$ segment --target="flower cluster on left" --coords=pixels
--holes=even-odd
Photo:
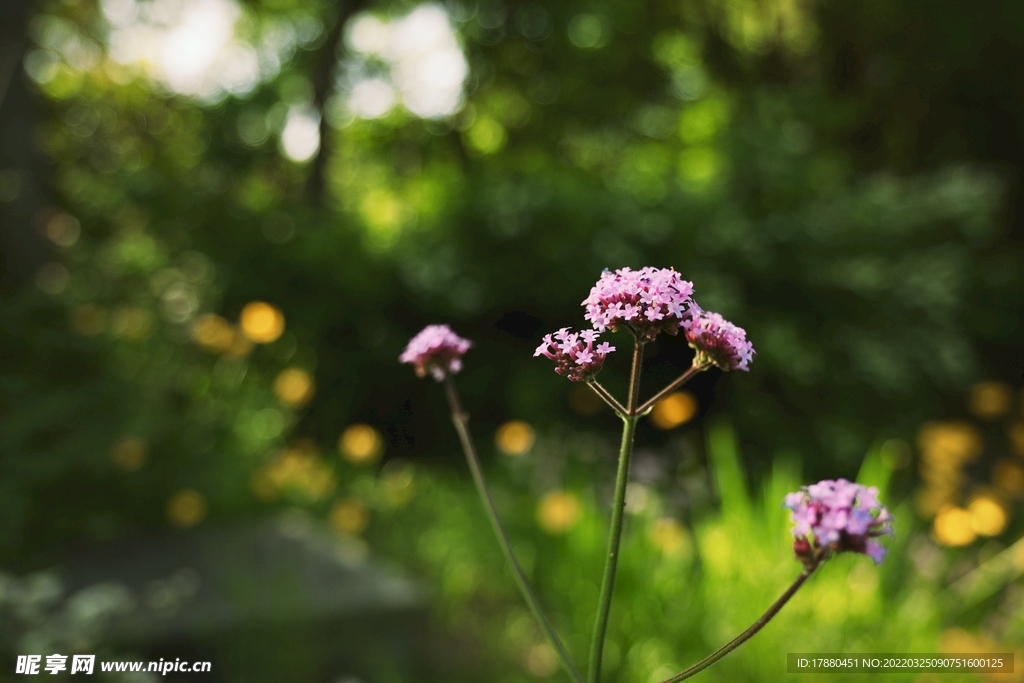
[[[443,381],[446,375],[458,373],[462,366],[462,356],[473,346],[472,342],[460,337],[451,330],[449,325],[428,325],[409,342],[405,350],[399,358],[400,362],[412,364],[418,377],[425,377],[428,373],[437,381]]]

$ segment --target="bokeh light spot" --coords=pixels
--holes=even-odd
[[[1008,430],[1008,436],[1014,451],[1017,456],[1024,458],[1024,422],[1015,422]]]
[[[972,514],[964,508],[953,506],[945,506],[938,512],[933,525],[933,535],[939,543],[949,546],[962,546],[967,545],[974,541],[976,537],[972,522]]]
[[[509,456],[520,456],[531,449],[535,441],[535,432],[529,424],[520,420],[514,420],[505,423],[496,431],[495,442],[500,451]]]
[[[688,391],[680,391],[670,394],[656,404],[650,415],[650,419],[653,425],[659,429],[666,430],[675,428],[691,420],[697,413],[699,405],[693,394]]]
[[[655,522],[649,533],[649,541],[667,557],[677,557],[688,555],[692,548],[692,540],[687,530],[676,520],[672,518],[664,518]]]
[[[348,27],[346,38],[347,45],[357,56],[348,62],[350,88],[347,106],[354,115],[364,118],[377,118],[386,114],[399,100],[412,115],[424,118],[443,118],[456,113],[463,103],[463,84],[469,72],[468,63],[458,42],[447,11],[440,5],[426,2],[402,17],[389,21],[367,14],[355,18]],[[385,67],[384,74],[374,73],[381,66]],[[377,69],[367,67],[371,59]]]
[[[241,311],[241,328],[244,335],[254,343],[269,343],[278,339],[284,331],[285,327],[284,317],[280,310],[270,304],[259,301],[255,301],[246,305]]]
[[[583,13],[575,16],[570,20],[567,31],[570,42],[577,47],[583,49],[598,49],[605,46],[608,42],[610,34],[609,26],[603,18],[595,14]]]
[[[126,436],[119,439],[113,444],[110,454],[112,462],[120,469],[131,472],[140,469],[145,463],[148,457],[148,445],[143,439],[132,436]]]
[[[546,532],[553,535],[558,535],[566,533],[576,525],[582,514],[582,507],[578,497],[573,493],[565,491],[551,491],[543,496],[538,505],[536,517],[539,525]]]
[[[558,671],[558,662],[556,653],[551,646],[546,643],[538,643],[529,647],[526,651],[524,658],[524,664],[527,671],[534,676],[540,678],[546,678],[551,676]]]
[[[216,353],[223,353],[229,350],[235,342],[236,333],[232,325],[224,318],[215,314],[205,314],[197,317],[193,324],[193,339],[205,350]]]
[[[359,535],[364,531],[369,522],[370,513],[366,505],[357,499],[349,498],[337,502],[332,508],[329,517],[330,524],[335,530],[351,536]]]
[[[141,341],[146,339],[151,335],[153,327],[153,316],[146,310],[140,307],[126,307],[116,310],[113,315],[112,326],[113,333],[121,338],[136,341]]]
[[[167,518],[174,525],[181,528],[188,528],[194,526],[203,520],[207,513],[207,505],[206,498],[200,493],[193,489],[184,489],[173,494],[167,503]]]
[[[287,368],[278,374],[273,385],[274,392],[279,401],[290,407],[300,407],[311,399],[315,391],[315,387],[313,379],[309,373],[299,368]]]
[[[467,142],[471,148],[480,153],[486,155],[498,152],[506,145],[507,137],[504,126],[494,118],[489,116],[480,116],[464,134]]]
[[[993,485],[1009,495],[1018,497],[1024,494],[1024,463],[1017,460],[1012,460],[1008,458],[1004,458],[997,461],[993,468],[991,480]]]
[[[975,417],[985,420],[995,420],[1007,414],[1010,410],[1012,402],[1012,395],[1011,388],[1004,382],[988,381],[979,383],[971,387],[968,397],[968,408]]]
[[[290,159],[298,163],[303,163],[313,159],[320,147],[320,119],[318,114],[310,108],[304,107],[293,107],[289,112],[284,128],[281,134],[281,147],[285,155]]]
[[[1005,529],[1008,519],[1007,511],[1000,502],[989,496],[983,495],[975,498],[967,505],[971,516],[971,527],[974,532],[983,536],[997,536]]]
[[[361,465],[369,464],[379,459],[384,449],[384,442],[380,433],[372,426],[365,424],[353,424],[344,431],[339,440],[339,451],[346,460],[354,464]]]

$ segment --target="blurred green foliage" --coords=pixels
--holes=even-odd
[[[611,681],[661,681],[701,659],[749,626],[796,577],[802,568],[792,555],[789,517],[780,500],[804,481],[798,461],[780,454],[757,494],[752,496],[738,457],[735,433],[727,423],[716,423],[709,434],[709,473],[695,484],[722,501],[720,510],[710,505],[690,506],[691,524],[679,524],[678,475],[670,472],[634,485],[627,500],[628,517],[609,635],[607,672]],[[717,664],[711,676],[730,681],[776,681],[789,652],[854,653],[975,651],[999,645],[963,635],[956,627],[969,603],[947,587],[959,553],[937,548],[917,524],[911,500],[894,508],[896,535],[887,558],[878,568],[867,557],[840,555],[827,562],[761,633]],[[513,586],[483,517],[466,504],[471,497],[460,480],[432,473],[415,475],[416,497],[386,521],[389,551],[431,576],[438,592],[437,611],[456,635],[458,654],[445,650],[436,653],[451,680],[478,680],[483,666],[494,680],[523,681],[554,675],[558,665]],[[591,480],[595,450],[586,438],[541,440],[532,453],[496,469],[494,488],[517,549],[577,661],[585,661],[605,546],[606,512],[594,499]],[[552,489],[579,501],[579,514],[568,527],[549,525],[537,500]],[[989,614],[1000,614],[1002,647],[1010,649],[1024,634],[1019,590]],[[857,480],[880,487],[883,498],[891,501],[891,465],[882,448],[869,452]],[[896,681],[928,680],[914,673],[879,673],[872,678]],[[821,680],[846,682],[864,674],[816,674]],[[415,519],[432,519],[429,531],[420,534]],[[954,680],[979,680],[976,675],[942,674]]]
[[[33,569],[68,541],[110,539],[156,526],[258,516],[300,504],[349,533],[365,532],[375,547],[437,576],[454,619],[464,603],[510,602],[493,552],[487,571],[474,564],[492,547],[462,480],[431,471],[454,452],[455,440],[435,391],[395,362],[406,340],[425,323],[446,322],[477,343],[460,381],[481,437],[512,417],[527,420],[544,435],[591,433],[613,426],[608,414],[573,409],[571,387],[530,355],[541,333],[583,322],[579,303],[604,267],[672,266],[695,283],[697,301],[743,326],[759,352],[749,376],[704,375],[693,384],[701,406],[698,425],[723,412],[734,422],[750,483],[778,492],[796,486],[799,457],[805,480],[855,474],[875,439],[910,438],[924,419],[961,416],[963,390],[982,378],[1019,379],[1021,252],[1019,234],[1024,10],[1012,3],[884,3],[711,0],[695,3],[452,2],[444,6],[468,65],[463,100],[453,115],[423,119],[399,105],[377,118],[359,118],[349,104],[358,77],[388,77],[387,59],[354,49],[353,26],[362,17],[399,20],[417,5],[279,0],[223,4],[234,18],[231,68],[187,93],[154,62],[116,58],[116,32],[146,3],[51,0],[6,25],[21,65],[0,111],[6,133],[0,156],[0,213],[5,235],[0,345],[0,563]],[[726,602],[728,586],[761,598],[786,583],[773,499],[751,501],[723,484],[723,517],[709,516],[710,491],[678,483],[676,514],[695,517],[691,551],[655,562],[655,591],[646,597],[649,519],[637,514],[623,572],[616,666],[625,678],[692,661],[758,609],[758,600]],[[787,611],[805,617],[808,638],[846,638],[814,604],[853,576],[870,588],[849,617],[849,641],[870,649],[904,635],[927,650],[944,618],[930,612],[915,575],[897,559],[878,574],[833,566]],[[597,566],[607,449],[594,438],[593,469],[568,484],[582,503],[582,519],[570,538],[533,540],[535,570],[567,633],[586,633],[592,578],[561,573]],[[381,521],[370,500],[411,461],[417,469],[419,514]],[[653,461],[672,469],[684,443],[694,482],[702,471],[700,439],[679,440],[644,423],[638,435]],[[689,350],[677,338],[650,352],[645,393],[689,365]],[[284,331],[272,341],[255,344],[244,332],[243,307],[265,301],[283,315]],[[352,424],[370,424],[384,440],[363,457],[337,456],[338,438]],[[744,538],[772,585],[743,583],[726,550]],[[505,509],[513,527],[529,527],[538,490],[507,485]],[[305,122],[319,128],[319,149],[301,160],[286,148],[289,125]],[[518,660],[534,636],[521,613],[508,621],[508,650],[479,655]],[[682,609],[668,606],[677,572],[699,578]],[[288,399],[279,380],[285,370],[306,372],[313,384]],[[736,677],[753,676],[757,642],[730,664]],[[611,359],[606,385],[619,390],[626,360]],[[900,497],[916,485],[911,468],[893,480]],[[486,631],[498,643],[506,629],[487,612]],[[877,619],[904,605],[907,622]],[[458,622],[474,644],[480,633]]]

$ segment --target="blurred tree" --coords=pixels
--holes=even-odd
[[[513,416],[540,426],[599,424],[602,416],[563,418],[569,388],[530,355],[540,333],[582,320],[579,304],[603,267],[673,266],[695,282],[698,301],[746,327],[759,353],[751,373],[719,386],[710,372],[694,388],[702,406],[733,414],[755,473],[782,447],[808,455],[810,475],[851,473],[872,439],[908,433],[976,378],[1019,371],[1020,246],[1012,232],[1021,150],[998,140],[1020,140],[1017,34],[1023,12],[1014,5],[925,7],[711,0],[694,4],[609,2],[578,6],[555,3],[333,4],[290,0],[192,2],[81,0],[46,3],[19,35],[28,4],[5,4],[3,53],[20,55],[5,102],[3,181],[6,288],[3,305],[0,557],[20,558],[81,533],[105,538],[138,526],[256,512],[268,500],[302,500],[324,513],[358,481],[358,468],[331,455],[346,424],[367,423],[386,434],[387,458],[448,454],[454,446],[438,406],[395,360],[406,339],[425,322],[449,321],[478,343],[464,377],[467,400],[484,432]],[[321,484],[268,493],[258,473],[283,471],[298,461]],[[665,343],[651,359],[652,385],[689,361],[684,342]],[[275,382],[284,371],[302,371],[311,381],[301,400],[286,400]],[[265,302],[276,337],[242,313],[250,302]],[[959,27],[962,13],[1003,39]],[[36,149],[47,157],[53,174],[44,179]],[[180,500],[202,501],[182,518]]]

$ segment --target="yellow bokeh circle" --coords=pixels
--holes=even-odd
[[[995,536],[1000,534],[1005,528],[1008,521],[1008,515],[1003,505],[993,498],[986,495],[982,495],[975,498],[969,503],[968,508],[971,518],[971,527],[974,532],[983,536]]]
[[[369,521],[369,509],[359,500],[352,498],[348,498],[338,502],[332,507],[329,517],[330,525],[338,531],[351,536],[359,535],[366,527]]]
[[[574,527],[582,515],[582,507],[578,498],[575,494],[565,491],[553,491],[546,494],[538,504],[537,513],[537,521],[541,528],[548,533],[557,535],[566,533]]]
[[[207,503],[205,497],[195,489],[183,489],[173,494],[167,504],[167,517],[172,524],[181,528],[193,527],[205,518],[207,511]]]
[[[360,465],[372,463],[379,459],[384,449],[384,442],[380,433],[372,426],[365,424],[354,424],[345,429],[339,439],[339,451],[346,460],[354,464]]]
[[[495,442],[498,449],[507,455],[514,456],[522,455],[531,449],[535,441],[535,433],[532,427],[524,421],[518,420],[513,420],[505,423],[496,431]]]
[[[136,471],[144,465],[148,457],[148,444],[139,437],[127,436],[119,439],[113,444],[110,455],[113,463],[119,468],[125,471]]]
[[[961,546],[968,545],[976,539],[976,533],[973,527],[971,512],[961,507],[948,505],[940,509],[934,521],[933,532],[935,539],[940,543],[947,546]]]
[[[285,320],[281,311],[268,303],[260,301],[254,301],[246,305],[242,310],[240,318],[240,323],[243,334],[251,341],[257,343],[269,343],[275,341],[283,334],[285,327]]]
[[[687,391],[678,391],[670,394],[656,404],[649,418],[655,427],[665,430],[672,429],[689,421],[696,415],[699,405],[693,394]]]
[[[971,413],[980,419],[989,420],[997,419],[1010,412],[1012,401],[1012,390],[1006,383],[995,381],[987,381],[975,384],[971,389],[968,396],[968,407]]]
[[[311,399],[315,391],[315,386],[312,376],[307,372],[299,368],[287,368],[278,374],[273,385],[274,393],[280,402],[291,407],[299,407]]]

